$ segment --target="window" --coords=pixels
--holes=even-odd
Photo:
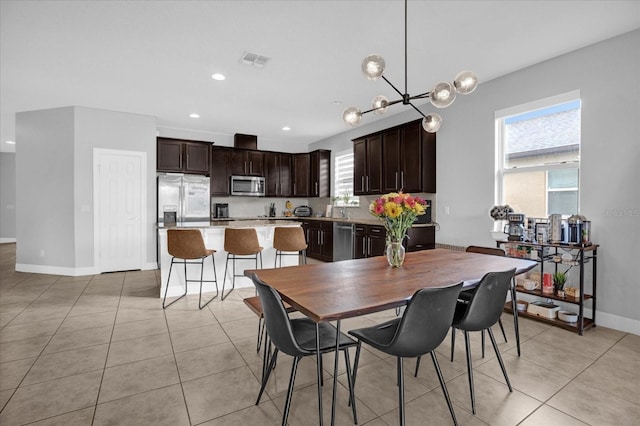
[[[351,150],[336,154],[335,161],[334,206],[359,206],[359,197],[353,195],[354,191],[353,185],[354,175],[354,154]]]
[[[530,217],[547,217],[551,214],[557,213],[567,216],[578,213],[579,205],[580,133],[581,102],[577,91],[502,111],[496,112],[497,167],[496,204],[509,204],[517,213],[523,213]]]

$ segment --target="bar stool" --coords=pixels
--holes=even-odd
[[[273,246],[276,251],[275,258],[274,267],[278,267],[278,257],[280,260],[280,267],[282,267],[282,255],[289,255],[302,256],[303,264],[307,264],[306,255],[307,244],[304,231],[301,227],[277,227],[274,229]]]
[[[246,260],[255,259],[256,269],[258,269],[258,257],[260,260],[260,268],[262,268],[262,248],[259,244],[257,233],[254,228],[225,228],[224,249],[227,253],[221,299],[222,301],[235,289],[235,277],[241,277],[244,275],[235,273],[236,260]],[[232,276],[231,274],[232,285],[231,289],[225,296],[224,292],[226,281],[229,260],[232,260]]]
[[[198,280],[189,280],[187,277],[187,264],[201,264],[199,303],[199,309],[202,309],[218,296],[219,292],[218,288],[214,257],[215,250],[206,248],[200,231],[196,229],[171,229],[167,231],[168,245],[168,252],[172,257],[165,292],[163,299],[163,310],[185,296],[187,293],[188,282],[198,282]],[[169,286],[173,263],[183,263],[184,269],[185,293],[167,305],[165,304]],[[203,305],[202,302],[202,288],[203,282],[215,282],[216,288],[216,294]],[[203,280],[204,258],[211,256],[214,274],[214,280]]]

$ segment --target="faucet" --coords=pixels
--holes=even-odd
[[[348,212],[345,207],[341,207],[340,211],[341,215],[341,218],[346,219],[350,219],[349,216]]]

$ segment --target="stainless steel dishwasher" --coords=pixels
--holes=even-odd
[[[353,258],[353,236],[354,224],[343,222],[334,222],[333,227],[333,261],[349,260]]]

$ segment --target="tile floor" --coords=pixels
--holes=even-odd
[[[256,352],[257,318],[243,305],[242,298],[254,294],[252,289],[235,290],[225,302],[215,301],[202,311],[197,310],[197,296],[181,301],[163,311],[159,297],[158,271],[117,273],[83,277],[68,277],[14,272],[15,244],[0,244],[0,425],[30,425],[280,425],[291,362],[282,355],[261,403],[255,406],[262,360]],[[491,348],[482,360],[478,335],[473,345],[478,414],[471,414],[463,343],[456,345],[455,363],[448,361],[449,339],[445,340],[437,352],[460,425],[637,425],[640,418],[640,337],[600,327],[587,332],[583,336],[528,320],[521,320],[522,356],[516,357],[511,317],[504,315],[509,339],[506,344],[495,330],[514,390],[509,393]],[[397,398],[394,360],[368,349],[362,355],[356,390],[359,423],[372,426],[397,425]],[[452,424],[431,363],[424,362],[416,379],[412,375],[414,360],[406,360],[407,425],[445,425]],[[290,425],[317,425],[317,410],[314,359],[304,359],[299,368],[290,417]],[[352,425],[343,367],[339,376],[337,425]],[[343,322],[343,330],[374,324],[394,316],[391,311]],[[331,386],[325,386],[323,394],[325,419],[329,419]],[[325,381],[331,378],[333,361],[326,359]]]

